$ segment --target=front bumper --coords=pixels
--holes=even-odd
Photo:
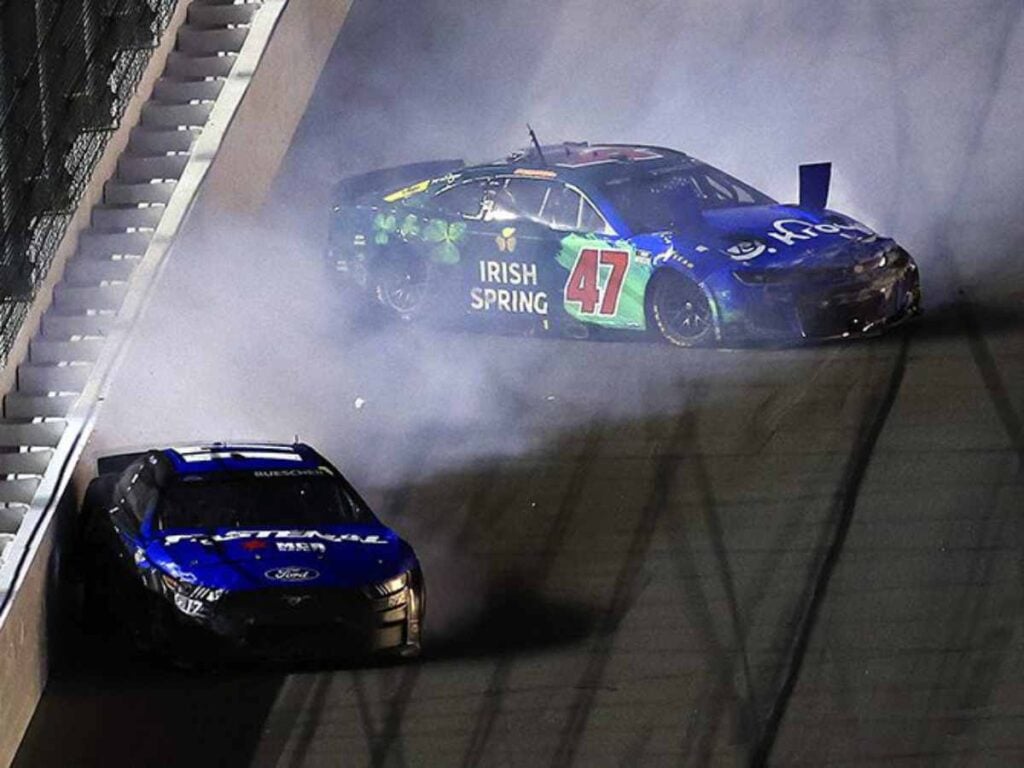
[[[840,279],[817,279],[812,272],[803,280],[798,272],[789,280],[759,285],[744,284],[734,276],[729,285],[719,289],[719,310],[722,338],[726,341],[819,341],[850,338],[875,334],[907,320],[920,313],[922,305],[919,273],[914,260],[903,252],[905,256],[894,265],[857,275],[847,271]]]
[[[178,616],[179,630],[209,651],[211,645],[223,653],[277,659],[310,659],[360,657],[381,653],[415,655],[419,650],[422,593],[417,585],[408,585],[389,595],[369,597],[360,589],[320,589],[292,587],[229,593],[216,603],[205,617]]]

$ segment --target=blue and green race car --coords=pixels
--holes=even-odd
[[[402,319],[421,318],[509,332],[546,333],[583,339],[599,328],[656,335],[678,346],[848,338],[879,332],[921,311],[920,277],[914,259],[895,242],[846,215],[826,208],[831,164],[802,165],[799,204],[782,205],[751,186],[710,165],[681,152],[654,146],[572,143],[543,146],[537,143],[499,162],[468,166],[459,161],[419,163],[348,177],[336,186],[328,243],[328,262],[363,295]]]

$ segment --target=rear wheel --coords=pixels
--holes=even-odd
[[[403,254],[383,266],[378,277],[376,289],[377,298],[382,305],[393,314],[404,320],[409,320],[424,314],[428,301],[428,284],[429,272],[428,265],[415,256]]]
[[[676,272],[664,272],[655,278],[649,291],[648,312],[651,326],[656,329],[661,337],[673,344],[684,347],[703,346],[715,339],[715,322],[714,313],[707,295],[695,282]]]

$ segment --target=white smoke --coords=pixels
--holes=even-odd
[[[544,140],[581,139],[646,142],[677,147],[731,171],[782,200],[795,199],[798,163],[827,159],[835,162],[832,205],[900,239],[922,263],[928,305],[950,291],[936,262],[939,242],[952,240],[958,260],[976,286],[1013,292],[1020,283],[1014,248],[1024,234],[1020,185],[1024,163],[1018,128],[1024,116],[1024,32],[1019,1],[822,3],[810,0],[670,3],[647,1],[625,7],[577,0],[505,4],[499,9],[451,0],[411,3],[356,3],[325,70],[260,223],[232,220],[182,237],[97,430],[96,448],[209,437],[302,437],[354,466],[375,486],[388,487],[436,465],[460,465],[482,456],[519,452],[549,428],[663,406],[659,391],[700,367],[729,368],[729,353],[688,353],[614,345],[626,372],[615,382],[588,379],[588,360],[608,356],[605,344],[586,344],[568,360],[563,345],[512,338],[435,333],[418,327],[354,327],[322,263],[330,186],[339,176],[403,162],[446,157],[497,158],[525,142],[525,122],[531,122]]]

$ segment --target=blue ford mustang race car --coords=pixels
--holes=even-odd
[[[163,653],[186,656],[193,652],[242,651],[270,657],[344,656],[383,652],[413,657],[419,653],[425,601],[422,573],[412,548],[378,520],[336,468],[306,444],[212,444],[106,457],[98,462],[99,476],[90,483],[84,506],[80,544],[85,578],[85,617],[95,623],[116,620],[133,628],[137,639]]]
[[[447,322],[504,330],[586,337],[595,329],[617,329],[637,334],[650,330],[671,343],[684,346],[751,340],[786,341],[857,336],[878,331],[917,314],[922,303],[915,260],[899,245],[846,215],[826,208],[830,171],[828,163],[801,167],[800,204],[783,205],[745,183],[684,153],[660,147],[577,143],[543,146],[538,143],[497,163],[466,167],[460,160],[413,164],[348,178],[337,184],[327,254],[331,267],[399,318],[431,317]]]

